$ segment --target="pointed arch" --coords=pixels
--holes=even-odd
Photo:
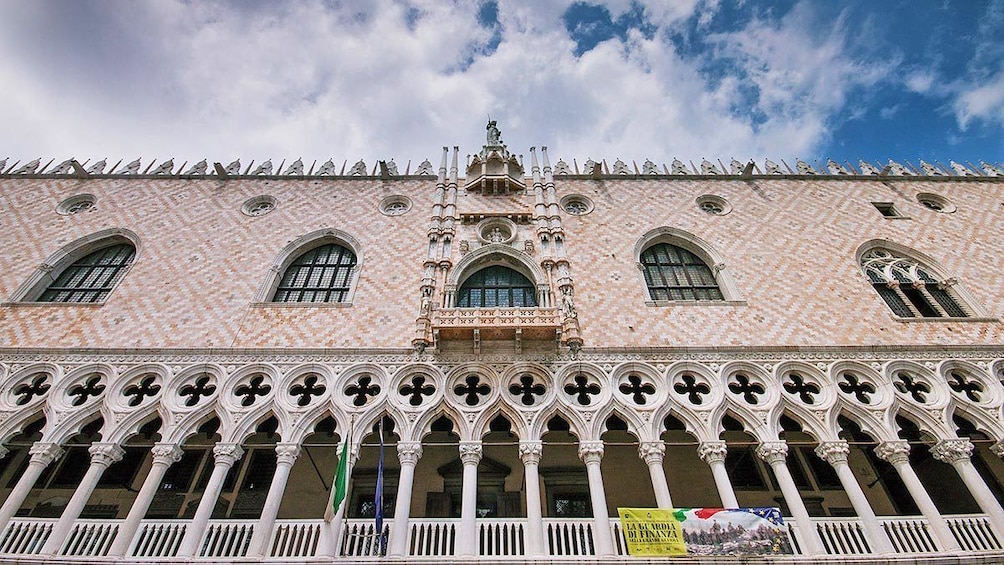
[[[134,264],[139,261],[142,247],[138,236],[130,230],[122,228],[113,228],[99,231],[68,243],[49,256],[11,296],[11,302],[99,303],[103,303],[123,279]]]
[[[328,303],[351,304],[363,263],[363,250],[361,244],[348,233],[337,229],[325,228],[298,237],[283,248],[276,257],[263,284],[255,295],[253,302],[258,303],[274,302],[283,303]],[[302,277],[290,281],[289,293],[279,296],[277,292],[289,269],[302,257],[306,263],[302,266]],[[324,293],[323,300],[315,300],[319,295],[314,291]],[[316,269],[316,277],[309,276]],[[314,255],[305,257],[316,251]]]
[[[704,300],[741,301],[742,297],[723,256],[718,253],[710,243],[691,233],[673,227],[663,226],[649,231],[639,239],[634,248],[634,257],[644,284],[649,289],[649,300],[654,302]],[[683,273],[682,279],[677,273]]]

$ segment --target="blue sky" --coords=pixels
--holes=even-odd
[[[197,161],[263,160],[350,161],[394,158],[400,166],[438,157],[441,146],[460,145],[462,153],[474,153],[483,142],[486,117],[498,118],[504,139],[516,154],[546,144],[555,158],[654,161],[757,158],[855,161],[859,160],[1004,162],[1004,1],[946,0],[831,1],[613,0],[607,2],[472,0],[331,0],[326,2],[206,1],[111,2],[60,0],[4,0],[0,20],[0,125],[0,159],[118,159]]]

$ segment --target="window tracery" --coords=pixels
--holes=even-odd
[[[274,295],[273,302],[303,303],[315,303],[346,302],[349,295],[353,274],[356,264],[356,255],[350,250],[333,242],[306,251],[294,260],[285,270]]]
[[[931,269],[912,259],[885,249],[874,249],[869,251],[862,257],[861,266],[878,294],[897,317],[909,318],[970,317],[951,287],[957,282],[952,279],[941,280],[931,273]]]
[[[135,247],[127,242],[102,248],[86,255],[65,268],[43,292],[38,300],[42,302],[83,303],[103,302],[121,279],[132,262],[135,255]]]
[[[651,300],[724,300],[723,294],[710,267],[699,257],[686,249],[667,243],[658,243],[645,249],[641,254],[641,263]]]
[[[457,306],[463,308],[530,307],[537,307],[535,288],[530,280],[515,270],[504,266],[494,265],[480,270],[474,273],[463,283],[458,291]]]

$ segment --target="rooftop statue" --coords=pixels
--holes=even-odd
[[[502,145],[500,137],[501,133],[497,125],[497,121],[489,119],[488,123],[486,127],[487,133],[487,146],[498,146]]]

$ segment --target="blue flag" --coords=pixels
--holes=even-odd
[[[384,448],[382,419],[379,427],[380,445],[375,493],[375,530],[378,537],[380,550],[379,556],[383,556],[386,552],[386,540],[383,534],[383,496],[384,474]]]

